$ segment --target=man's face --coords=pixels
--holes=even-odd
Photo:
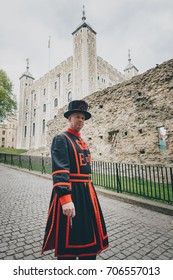
[[[79,132],[83,127],[84,125],[85,118],[84,114],[80,113],[75,113],[69,116],[70,128],[74,130],[75,131]]]

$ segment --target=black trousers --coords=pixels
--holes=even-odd
[[[77,259],[82,260],[96,260],[96,255],[92,256],[86,256],[80,257]],[[78,258],[74,257],[59,257],[56,259],[61,260],[75,260]]]

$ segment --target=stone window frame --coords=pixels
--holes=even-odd
[[[46,124],[45,126],[46,122],[44,118],[42,121],[42,134],[45,134],[45,132]]]
[[[117,143],[117,137],[120,131],[119,130],[118,128],[117,130],[113,130],[108,132],[108,141],[113,145],[111,146],[116,147]]]
[[[36,108],[34,108],[33,115],[34,116],[36,116]]]
[[[25,125],[24,128],[24,138],[26,138],[27,134],[27,125]]]
[[[57,107],[58,107],[58,98],[55,98],[54,101],[54,108]]]
[[[67,78],[68,83],[72,82],[72,74],[73,73],[69,72]]]
[[[45,114],[46,110],[46,104],[43,104],[43,111]]]
[[[68,103],[72,101],[72,92],[73,91],[69,90],[67,95],[67,99]]]
[[[35,123],[33,123],[32,130],[32,136],[35,137]]]
[[[25,113],[25,121],[27,121],[28,117],[28,113],[26,111]]]

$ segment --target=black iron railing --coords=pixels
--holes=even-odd
[[[166,167],[159,165],[141,165],[133,164],[117,163],[103,162],[93,161],[92,165],[93,175],[93,181],[95,185],[98,185],[108,189],[113,190],[120,193],[126,193],[133,194],[149,198],[166,202],[173,203],[173,167]]]
[[[140,165],[134,164],[116,163],[108,162],[92,161],[92,178],[94,185],[106,188],[115,191],[119,193],[125,193],[137,195],[148,198],[173,204],[173,167],[166,167],[159,165]],[[19,155],[0,154],[0,162],[6,164],[13,166],[17,166],[20,168],[26,168],[30,170],[39,171],[39,172],[51,174],[51,157]]]
[[[50,157],[36,156],[21,155],[5,154],[0,154],[0,162],[6,164],[8,164],[12,166],[18,166],[19,168],[23,168],[35,171],[37,171],[47,174],[45,173],[51,174],[51,159]]]

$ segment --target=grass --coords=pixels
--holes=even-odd
[[[126,177],[124,176],[118,177],[114,175],[98,174],[100,173],[93,173],[92,176],[93,181],[95,185],[111,190],[122,193],[126,193],[143,197],[156,200],[159,201],[164,201],[166,202],[173,203],[173,189],[171,184],[166,184],[164,181],[160,182],[156,182],[140,178],[135,177],[133,178]]]
[[[10,148],[0,147],[0,153],[9,154],[17,154],[17,155],[27,152],[27,150],[23,149],[18,149]]]

